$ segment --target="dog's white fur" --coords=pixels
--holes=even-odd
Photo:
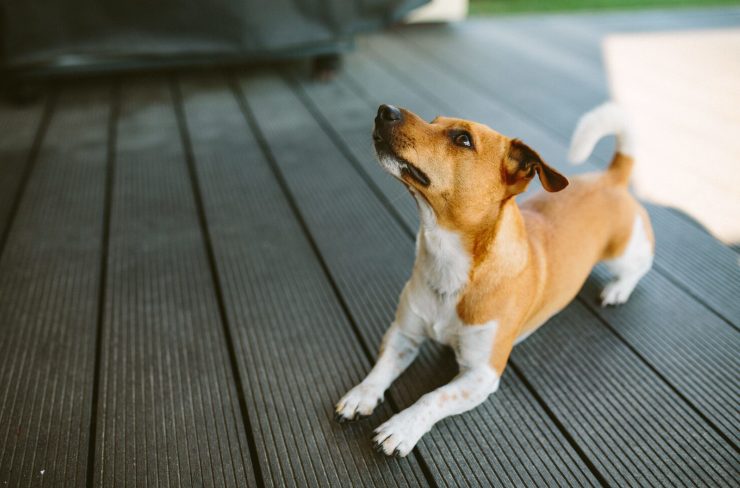
[[[652,267],[653,257],[652,247],[645,230],[645,224],[640,215],[636,215],[629,242],[623,254],[615,259],[603,262],[616,278],[605,287],[601,294],[602,306],[615,305],[621,304],[626,302],[639,281]]]

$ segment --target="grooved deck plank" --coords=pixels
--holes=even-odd
[[[639,297],[641,288],[648,288],[648,296],[657,302],[647,313],[644,299],[616,310],[623,322],[634,323],[639,333],[652,338],[639,343],[638,333],[623,336],[647,357],[649,363],[661,372],[708,417],[712,418],[727,437],[733,440],[737,438],[737,394],[737,383],[731,377],[736,370],[738,345],[736,333],[721,320],[655,272],[655,279],[646,279],[636,292]],[[323,87],[306,83],[301,85],[315,108],[323,113],[325,119],[334,125],[337,136],[355,157],[358,165],[362,167],[385,195],[387,200],[393,200],[395,205],[413,207],[412,200],[396,198],[397,193],[387,182],[395,183],[389,178],[375,177],[381,174],[369,153],[369,144],[363,141],[370,131],[372,111],[364,102],[342,88],[342,80],[335,87]],[[373,78],[368,77],[370,72],[366,67],[364,89],[368,91],[388,90],[388,95],[404,96],[403,84],[410,95],[418,92],[404,80],[394,83],[388,72]],[[725,345],[712,352],[715,360],[706,362],[692,338],[702,337],[701,342]],[[469,104],[459,100],[458,108],[483,111],[496,107],[485,103],[485,99],[474,98]],[[437,78],[425,78],[429,85],[437,88],[438,93],[445,93],[448,87]],[[581,295],[586,303],[594,303],[594,289],[587,287]],[[426,102],[420,110],[427,115],[434,114],[439,106]],[[676,301],[688,304],[681,309],[684,313],[676,315],[670,312]],[[694,374],[684,376],[687,368],[694,360],[700,363]],[[714,434],[712,441],[723,450],[724,441]],[[690,409],[682,412],[703,423]],[[666,354],[663,344],[667,341],[671,344],[672,350]],[[682,321],[678,326],[671,327],[670,318]],[[686,448],[691,445],[683,438],[681,448]],[[412,211],[401,209],[399,214],[408,215]],[[347,62],[353,67],[364,60]],[[698,427],[693,433],[699,436],[703,427]],[[602,333],[606,338],[612,334],[603,329]],[[666,333],[671,335],[667,340],[660,337]],[[499,121],[499,125],[509,123],[508,119]],[[641,374],[652,375],[642,367]],[[685,222],[678,221],[675,225],[686,226]],[[416,225],[413,218],[407,225]],[[393,52],[397,53],[401,50],[394,46]],[[685,451],[684,455],[690,457],[690,451]]]
[[[667,379],[669,383],[711,421],[736,447],[740,442],[740,412],[737,407],[740,402],[740,380],[737,373],[740,369],[740,334],[715,315],[709,314],[701,304],[687,298],[685,294],[659,273],[648,273],[627,303],[620,307],[602,308],[598,306],[597,296],[609,280],[609,273],[599,266],[586,283],[580,295],[587,306],[609,324],[611,328],[639,353],[641,357]]]
[[[31,105],[19,107],[0,101],[0,172],[1,176],[0,181],[0,246],[2,246],[2,239],[10,222],[10,214],[17,198],[37,134],[41,129],[42,116],[48,101],[40,100]]]
[[[170,94],[163,78],[127,80],[122,89],[120,115],[117,129],[104,316],[103,324],[95,474],[95,486],[183,485],[206,486],[252,486],[255,482],[236,386],[230,367],[216,299]]]
[[[370,48],[387,63],[402,66],[416,65],[418,69],[410,69],[421,86],[434,81],[437,95],[445,92],[451,101],[459,97],[460,102],[449,102],[457,108],[470,104],[475,109],[485,105],[485,99],[493,100],[528,119],[531,125],[540,125],[550,128],[550,137],[542,139],[530,130],[506,130],[509,121],[497,120],[485,115],[475,120],[490,121],[493,127],[528,141],[550,161],[563,161],[570,135],[579,116],[600,101],[609,98],[602,79],[587,75],[588,71],[583,69],[575,73],[568,70],[566,62],[556,62],[572,58],[570,53],[553,42],[549,46],[550,54],[534,49],[518,47],[513,40],[503,49],[491,49],[491,43],[479,43],[476,28],[473,35],[445,35],[445,31],[419,30],[403,35],[410,42],[400,42],[398,38],[375,36],[370,38]],[[681,218],[668,208],[649,204],[658,246],[667,246],[656,254],[656,267],[663,273],[669,275],[692,294],[736,326],[740,326],[740,302],[736,298],[740,293],[740,268],[737,264],[737,253],[696,227],[680,225]],[[591,161],[600,162],[595,166],[603,168],[611,158],[613,145],[609,141],[598,144]],[[499,77],[493,74],[502,70],[509,73],[509,66],[515,66],[520,76]],[[439,90],[439,82],[447,78],[456,79],[453,89]],[[574,173],[595,168],[588,164],[566,171]],[[533,78],[551,80],[545,87],[530,82]],[[536,98],[525,95],[546,89],[547,96]],[[524,95],[512,105],[509,101],[516,91]],[[525,77],[525,73],[538,73],[539,77]],[[455,56],[456,52],[467,52],[470,56]],[[465,118],[475,118],[466,113]],[[435,75],[423,75],[435,71]],[[719,282],[724,286],[713,286]]]
[[[260,462],[266,483],[271,486],[297,485],[302,486],[418,486],[427,484],[416,460],[402,461],[384,457],[374,452],[371,445],[372,426],[364,421],[348,427],[336,424],[333,419],[333,401],[341,396],[349,385],[358,382],[369,366],[369,362],[322,268],[241,111],[237,100],[223,78],[203,77],[183,81],[184,105],[217,266],[221,280],[229,325],[235,338],[237,355]],[[380,409],[382,416],[390,413],[387,405]]]
[[[92,391],[105,179],[109,88],[97,85],[63,90],[14,221],[0,264],[0,421],[0,484],[10,486],[83,486],[87,471],[91,397]]]
[[[242,85],[250,105],[311,233],[368,347],[375,350],[394,313],[397,297],[410,271],[413,261],[413,245],[407,233],[389,214],[359,175],[283,80],[275,75],[264,74],[242,78]],[[498,393],[482,406],[464,415],[444,420],[422,439],[418,448],[438,483],[448,485],[490,485],[595,484],[596,480],[516,376],[510,373],[505,375]],[[456,371],[450,350],[428,347],[391,389],[392,398],[402,408],[408,406],[422,394],[450,379]],[[386,415],[376,415],[370,421],[374,427],[385,419]],[[364,361],[356,367],[366,367]]]
[[[732,485],[736,483],[740,458],[737,452],[715,433],[707,429],[700,417],[686,407],[667,386],[646,367],[642,367],[626,345],[597,325],[581,303],[575,301],[540,331],[518,346],[512,356],[524,373],[608,480],[616,486],[630,484],[671,486]]]

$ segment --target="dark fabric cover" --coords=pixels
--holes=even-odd
[[[375,28],[397,20],[410,10],[427,0],[0,0],[0,32],[4,66],[18,68],[49,65],[70,66],[116,61],[146,60],[171,62],[175,59],[203,60],[272,58],[278,56],[300,56],[341,50],[357,31]]]

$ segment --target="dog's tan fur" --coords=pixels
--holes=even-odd
[[[472,262],[467,284],[458,298],[457,312],[464,325],[483,324],[495,319],[499,325],[490,359],[490,367],[502,374],[515,341],[538,327],[573,300],[597,261],[621,256],[629,241],[636,215],[640,215],[651,245],[654,240],[647,212],[628,192],[627,183],[633,162],[631,157],[617,153],[607,171],[579,176],[569,182],[521,141],[509,138],[483,125],[464,120],[438,117],[429,124],[408,110],[402,110],[403,122],[395,126],[388,142],[392,153],[417,167],[429,177],[429,184],[425,186],[407,173],[401,174],[402,181],[425,199],[433,210],[440,226],[459,235]],[[518,205],[514,198],[526,189],[536,173],[546,190]],[[450,133],[466,130],[472,136],[472,148],[455,145]]]

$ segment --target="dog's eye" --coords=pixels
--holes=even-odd
[[[472,147],[472,142],[469,134],[465,132],[462,132],[455,135],[453,139],[454,143],[459,146],[468,147]]]

